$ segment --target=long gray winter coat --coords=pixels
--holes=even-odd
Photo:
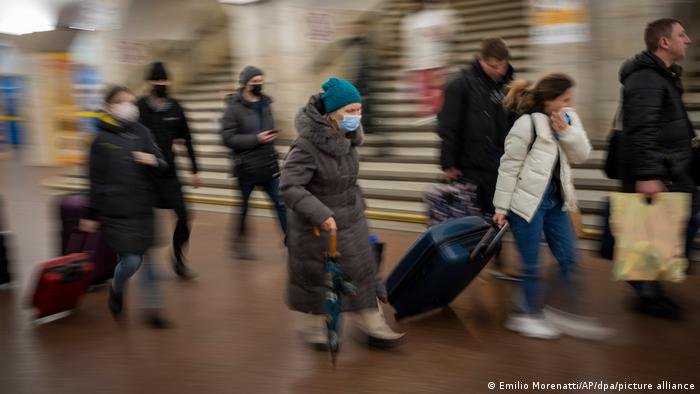
[[[295,123],[299,136],[292,146],[282,169],[280,190],[288,210],[288,222],[289,276],[287,294],[287,304],[292,310],[317,314],[324,313],[324,256],[328,243],[328,233],[323,231],[319,239],[313,233],[313,227],[319,227],[328,218],[332,216],[338,225],[338,238],[339,264],[358,287],[357,295],[343,297],[343,311],[353,311],[377,307],[377,291],[383,291],[377,279],[377,271],[371,250],[368,227],[364,214],[365,204],[358,182],[359,160],[356,146],[362,144],[363,134],[361,129],[354,133],[350,139],[333,129],[326,118],[320,95],[311,97],[306,107],[301,109],[296,117]]]

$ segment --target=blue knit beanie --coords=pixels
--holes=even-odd
[[[345,80],[333,77],[331,77],[321,86],[324,92],[321,96],[327,113],[333,112],[349,104],[356,103],[361,103],[361,96],[358,90],[349,82]]]

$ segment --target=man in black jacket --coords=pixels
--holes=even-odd
[[[663,191],[695,193],[696,188],[691,171],[692,150],[691,145],[694,131],[682,101],[681,68],[676,63],[684,58],[691,41],[681,23],[673,19],[661,19],[648,24],[645,33],[646,50],[625,62],[620,71],[620,82],[624,85],[622,98],[623,130],[620,151],[622,162],[621,168],[623,191],[641,193],[651,196]],[[639,296],[641,311],[655,316],[666,317],[678,317],[678,306],[663,293],[660,282],[630,282]],[[687,242],[692,242],[697,229],[689,229]]]
[[[170,83],[164,66],[161,62],[154,62],[146,79],[152,88],[151,95],[141,98],[138,102],[141,123],[150,129],[168,164],[168,170],[163,174],[156,177],[158,201],[156,207],[166,209],[173,209],[177,216],[177,222],[173,236],[173,263],[176,274],[181,278],[187,280],[196,276],[186,265],[183,250],[190,236],[189,216],[176,170],[175,155],[173,151],[173,144],[175,140],[184,140],[191,163],[192,179],[192,185],[196,188],[201,185],[196,159],[189,127],[183,110],[178,101],[168,95],[168,87]]]
[[[477,197],[482,212],[486,215],[494,212],[493,199],[500,161],[504,151],[504,142],[516,116],[504,108],[502,103],[507,85],[512,79],[514,71],[509,62],[510,54],[506,44],[501,38],[491,38],[483,41],[480,55],[469,68],[463,70],[446,88],[442,111],[438,115],[438,133],[442,139],[441,152],[441,166],[447,177],[451,180],[462,178],[477,185]]]
[[[226,108],[222,121],[222,138],[224,145],[231,149],[234,166],[233,171],[238,180],[242,203],[237,232],[233,241],[233,254],[236,258],[248,260],[255,258],[246,241],[246,221],[249,199],[256,186],[262,187],[273,202],[280,224],[281,230],[285,235],[287,230],[286,209],[279,196],[279,170],[277,153],[274,147],[274,142],[277,136],[271,109],[272,98],[262,93],[265,77],[263,71],[257,67],[247,66],[241,71],[239,79],[240,89],[227,97]]]

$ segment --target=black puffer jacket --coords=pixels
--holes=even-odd
[[[623,85],[623,130],[620,149],[623,189],[627,192],[635,192],[635,181],[659,179],[664,182],[670,191],[681,192],[694,192],[694,184],[691,174],[691,161],[692,157],[691,140],[694,132],[682,100],[681,67],[677,65],[667,67],[661,59],[646,50],[624,63],[620,71],[620,81]]]
[[[498,175],[500,159],[504,152],[504,141],[516,118],[515,114],[505,109],[502,104],[507,84],[512,80],[514,72],[512,66],[500,82],[493,81],[482,69],[477,59],[471,67],[462,71],[446,88],[443,108],[438,117],[438,133],[442,139],[441,154],[441,165],[443,169],[454,167],[460,170],[464,177],[476,183],[479,189],[479,199],[483,211],[493,212],[492,200]]]
[[[91,146],[89,164],[90,196],[90,216],[100,220],[108,245],[117,253],[144,254],[153,243],[154,233],[154,222],[153,209],[155,198],[154,173],[167,170],[167,163],[148,129],[139,123],[132,123],[125,127],[105,115],[98,125],[100,131]],[[144,152],[156,155],[158,162],[157,168],[147,166],[136,162],[133,157],[133,152]]]
[[[198,168],[189,125],[183,109],[178,101],[170,97],[166,98],[162,106],[158,109],[150,102],[149,97],[142,97],[137,103],[140,113],[140,123],[147,127],[151,132],[165,159],[168,164],[168,169],[164,172],[163,176],[168,177],[176,177],[176,171],[175,154],[173,150],[173,144],[175,139],[182,139],[187,149],[191,164],[191,171],[194,175],[198,172]]]
[[[221,133],[224,144],[231,149],[234,162],[234,176],[238,176],[235,166],[237,157],[249,151],[256,149],[268,150],[271,154],[275,155],[274,144],[260,144],[257,138],[257,134],[261,132],[274,129],[274,122],[271,109],[272,98],[264,95],[259,102],[250,102],[245,99],[240,91],[228,97],[226,103],[226,109],[222,121],[222,129]]]

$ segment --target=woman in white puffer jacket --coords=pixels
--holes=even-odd
[[[511,316],[505,324],[508,328],[527,336],[546,339],[556,338],[564,333],[579,337],[600,338],[608,332],[593,321],[549,307],[542,312],[540,296],[539,259],[540,240],[543,232],[550,248],[560,267],[559,283],[563,288],[567,307],[580,314],[580,294],[576,289],[576,239],[568,212],[574,211],[577,205],[570,164],[586,161],[592,148],[580,119],[570,106],[572,101],[574,84],[571,78],[562,74],[549,74],[532,87],[525,81],[514,81],[503,104],[521,115],[510,131],[505,142],[505,153],[501,160],[494,201],[495,210],[494,221],[502,227],[508,220],[523,262],[523,313]]]

